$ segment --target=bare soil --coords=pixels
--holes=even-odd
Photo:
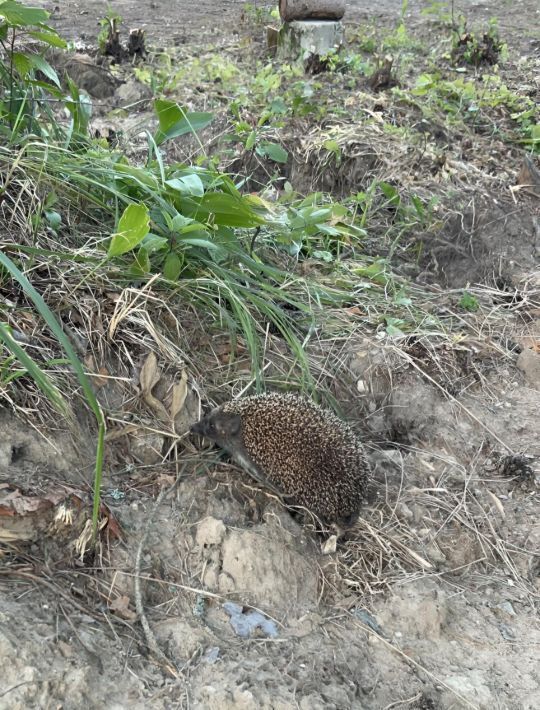
[[[94,438],[82,424],[79,433],[16,419],[6,406],[0,415],[0,709],[168,708],[300,710],[379,710],[397,708],[420,710],[535,710],[540,707],[540,537],[539,494],[540,422],[540,251],[539,202],[533,197],[512,204],[505,186],[495,181],[480,213],[448,226],[438,245],[414,273],[418,283],[430,283],[435,293],[434,309],[444,308],[443,289],[458,289],[472,281],[484,285],[483,299],[492,306],[493,320],[477,322],[477,335],[454,343],[419,340],[402,351],[375,338],[352,337],[326,346],[323,369],[336,373],[333,390],[347,416],[366,439],[374,472],[372,491],[357,526],[338,542],[291,512],[213,451],[198,452],[192,443],[181,450],[181,462],[162,456],[172,445],[147,414],[148,425],[108,440],[104,499],[110,526],[98,555],[91,561],[74,548],[83,533],[79,514],[90,495]],[[244,2],[124,2],[110,3],[130,27],[146,27],[149,43],[195,45],[213,43],[238,24]],[[471,17],[486,20],[496,11],[512,51],[538,52],[540,13],[536,2],[462,3]],[[52,22],[67,36],[93,43],[109,2],[34,2],[54,12]],[[114,413],[132,412],[139,371],[127,375],[121,387],[103,383],[98,395]],[[402,3],[385,1],[368,10],[367,3],[349,2],[348,21],[396,22]],[[143,607],[166,662],[151,654],[137,614],[136,551],[148,527],[140,568]],[[190,378],[202,374],[204,357],[194,344],[206,342],[203,327],[190,333]],[[190,390],[177,431],[184,431],[200,412],[197,393]],[[427,3],[410,3],[411,26],[428,34],[430,21],[418,11]],[[313,190],[316,177],[307,161],[296,177]],[[494,262],[503,263],[506,283],[494,284]],[[476,188],[473,177],[455,200],[467,201]],[[161,380],[164,393],[169,390],[176,373],[167,371]],[[170,495],[163,497],[153,519],[156,493],[171,487]],[[507,153],[511,170],[518,169],[521,155]],[[112,81],[111,102],[120,88]]]

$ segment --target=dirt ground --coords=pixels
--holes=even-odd
[[[493,311],[493,321],[477,322],[477,334],[453,345],[417,340],[415,362],[425,361],[427,376],[386,341],[356,337],[328,346],[324,367],[335,374],[334,390],[349,418],[366,438],[374,476],[370,497],[354,530],[337,542],[290,512],[212,450],[198,452],[192,444],[182,450],[182,461],[162,460],[167,440],[156,428],[108,443],[104,501],[115,524],[94,562],[81,561],[73,542],[82,491],[89,496],[94,445],[82,426],[79,434],[20,421],[5,406],[0,414],[0,710],[97,708],[247,710],[459,710],[535,710],[540,707],[540,501],[538,460],[540,456],[540,206],[537,198],[525,199],[509,211],[506,191],[495,181],[482,221],[473,225],[482,248],[475,277]],[[201,46],[237,24],[244,1],[214,2],[35,2],[53,12],[52,23],[69,37],[95,43],[97,20],[111,5],[130,27],[145,26],[149,42]],[[472,17],[490,18],[496,11],[512,52],[540,52],[540,10],[536,2],[510,3],[463,3]],[[461,287],[471,279],[471,253],[445,243],[433,258],[444,264],[440,271],[426,262],[434,295],[433,309],[442,308],[441,289]],[[151,654],[137,614],[136,557],[142,539],[142,603],[164,659]],[[402,3],[382,0],[374,13],[363,2],[348,2],[350,23],[378,17],[394,23]],[[123,387],[103,386],[100,395],[114,412],[129,412],[135,388],[126,376]],[[510,265],[506,292],[487,275],[496,260]],[[200,401],[194,388],[185,400],[185,427],[199,416]],[[428,32],[420,3],[408,3],[412,24]],[[178,483],[160,502],[153,519],[157,491],[170,488],[178,475]],[[309,163],[298,176],[313,188]],[[190,373],[196,381],[197,353],[194,349]]]
[[[54,0],[35,0],[34,5],[42,7],[51,13],[54,25],[68,38],[91,41],[97,36],[98,18],[102,18],[109,8],[120,15],[128,27],[141,27],[145,29],[151,43],[163,38],[171,45],[178,41],[197,45],[208,40],[208,33],[221,32],[224,27],[234,28],[237,24],[245,4],[257,8],[273,7],[273,3],[257,0],[247,3],[243,0],[202,0],[196,4],[182,0],[147,0],[136,2],[129,0],[66,2],[59,3]],[[531,37],[538,25],[540,11],[535,0],[527,0],[519,3],[519,8],[514,8],[510,2],[499,2],[495,5],[475,0],[467,2],[457,2],[455,6],[456,15],[462,10],[471,18],[485,17],[496,13],[502,30],[515,32],[515,39]],[[394,21],[400,16],[402,4],[399,0],[381,0],[375,4],[364,0],[353,0],[347,3],[346,17],[348,22],[361,22],[377,20]],[[421,10],[433,4],[425,0],[421,2],[408,2],[407,17],[409,21],[421,21]],[[198,30],[204,31],[201,35]]]

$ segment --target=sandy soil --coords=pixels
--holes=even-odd
[[[338,368],[347,412],[367,435],[374,475],[373,489],[358,526],[334,549],[328,534],[317,533],[228,463],[218,462],[216,452],[186,451],[191,464],[172,493],[161,501],[144,546],[141,565],[142,599],[152,630],[167,661],[153,658],[135,612],[135,559],[159,490],[171,486],[179,466],[159,463],[164,440],[154,432],[109,444],[104,501],[123,534],[113,530],[98,559],[80,561],[73,548],[77,522],[57,515],[59,501],[77,512],[77,496],[88,495],[93,439],[59,430],[33,429],[1,409],[0,427],[0,709],[157,708],[304,710],[458,710],[535,710],[540,707],[540,569],[539,472],[535,457],[540,457],[540,355],[526,345],[513,357],[497,343],[539,338],[539,302],[525,297],[509,305],[502,332],[486,334],[479,323],[478,341],[448,352],[441,345],[428,379],[381,341],[354,338],[326,354],[328,366]],[[146,26],[150,42],[197,44],[220,32],[224,13],[233,28],[244,2],[124,2],[109,3],[132,26]],[[477,228],[486,252],[517,263],[513,284],[522,294],[539,292],[539,203],[531,199],[496,221],[486,220]],[[68,36],[93,42],[98,22],[109,2],[34,2],[54,11],[52,23]],[[519,12],[498,1],[499,24],[511,31],[517,48],[531,48],[540,35],[540,16],[536,2],[521,2]],[[444,285],[462,286],[469,253],[444,260]],[[119,411],[135,396],[113,388],[103,392]],[[377,15],[393,22],[402,3],[377,2]],[[474,1],[466,4],[474,16],[489,18],[494,8]],[[349,3],[351,21],[365,19],[367,3]],[[185,413],[187,423],[197,417],[198,399],[190,393]],[[421,3],[410,3],[412,20],[422,26]],[[505,462],[504,456],[523,452],[528,457]]]

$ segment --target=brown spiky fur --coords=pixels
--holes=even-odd
[[[252,396],[228,402],[215,409],[191,429],[211,439],[231,454],[235,460],[253,476],[296,504],[307,508],[327,522],[345,521],[355,516],[365,495],[369,474],[369,468],[362,445],[350,427],[332,413],[321,408],[310,400],[291,394],[272,393]]]

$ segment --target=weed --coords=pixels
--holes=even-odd
[[[537,127],[537,107],[532,99],[512,92],[498,75],[483,75],[480,82],[462,77],[451,80],[443,79],[440,74],[420,74],[411,94],[423,98],[422,110],[427,117],[432,109],[441,110],[453,119],[477,124],[481,114],[489,121],[489,111],[502,108],[506,109],[507,115],[517,125],[518,131],[513,135],[509,132],[506,138],[511,141],[528,142],[534,146],[537,142],[535,138]]]
[[[467,31],[464,20],[462,26],[454,29],[452,35],[452,45],[451,58],[454,64],[465,63],[477,67],[483,64],[493,65],[507,60],[508,52],[507,45],[500,39],[496,20],[492,19],[489,23],[489,29],[480,36],[476,33]]]
[[[464,291],[461,297],[459,302],[459,306],[463,309],[467,311],[474,312],[479,309],[479,304],[478,299],[467,291]]]
[[[122,22],[122,17],[110,8],[109,8],[105,16],[98,21],[101,28],[97,36],[98,47],[101,54],[106,54],[107,43],[108,43],[112,35],[118,32]]]

